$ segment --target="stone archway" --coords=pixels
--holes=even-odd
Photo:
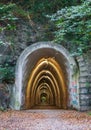
[[[73,78],[74,74],[74,68],[77,68],[76,64],[74,60],[70,55],[66,49],[60,45],[55,44],[51,42],[40,42],[32,45],[25,49],[19,58],[16,67],[16,79],[14,88],[13,93],[14,97],[13,98],[14,102],[12,103],[12,107],[17,110],[24,109],[29,109],[31,108],[45,106],[46,109],[48,105],[49,106],[54,106],[58,108],[65,109],[69,107],[73,106],[76,108],[80,107],[79,106],[79,99],[77,91],[75,92],[76,98],[73,94],[72,96],[73,91],[72,93],[74,87],[73,84],[75,82],[76,91],[77,90],[79,86],[78,83],[78,77],[76,77],[76,79]],[[74,99],[75,101],[77,103],[74,103]],[[78,96],[78,100],[77,98]]]

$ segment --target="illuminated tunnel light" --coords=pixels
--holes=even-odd
[[[50,87],[51,91],[51,93],[48,91],[46,91],[46,94],[50,96],[52,102],[51,104],[50,100],[48,105],[54,104],[55,106],[61,108],[65,108],[63,109],[67,108],[67,88],[65,84],[65,79],[61,68],[57,62],[54,58],[43,58],[41,59],[40,59],[33,69],[29,79],[26,91],[26,109],[29,109],[36,106],[37,103],[38,106],[42,105],[39,100],[39,95],[42,95],[41,91],[42,93],[42,91],[38,88],[42,85],[40,84],[45,85],[45,82]],[[54,90],[54,96],[52,95],[53,93]],[[38,103],[39,102],[39,105]]]

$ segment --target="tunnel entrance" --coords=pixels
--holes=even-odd
[[[75,62],[66,49],[60,45],[55,44],[52,42],[40,42],[32,45],[26,48],[20,56],[17,62],[16,69],[16,76],[15,83],[13,91],[12,103],[12,107],[17,110],[23,109],[42,108],[55,108],[66,109],[72,106],[76,107],[75,108],[79,106],[79,98],[77,94],[78,84],[78,78],[75,71],[76,67],[77,67]]]
[[[31,72],[28,84],[26,91],[26,104],[25,102],[26,109],[33,108],[46,108],[50,107],[59,108],[67,108],[67,88],[65,83],[66,83],[64,75],[62,69],[58,63],[57,63],[56,59],[52,58],[43,58],[39,60],[32,71],[32,74]]]

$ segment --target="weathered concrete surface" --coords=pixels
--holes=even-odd
[[[82,112],[72,111],[66,110],[68,111],[62,110],[29,110],[25,111],[14,111],[0,112],[0,130],[91,130],[91,116],[86,113]]]
[[[91,110],[91,90],[90,92],[91,88],[91,84],[90,86],[91,82],[90,83],[91,75],[90,77],[91,73],[90,71],[91,67],[91,63],[90,60],[87,59],[90,59],[89,54],[87,55],[85,55],[77,57],[77,61],[79,65],[79,74],[80,72],[79,81],[79,95],[80,109],[82,111]]]

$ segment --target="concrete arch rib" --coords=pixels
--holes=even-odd
[[[61,107],[59,106],[61,106],[60,101],[61,99],[60,95],[60,91],[62,91],[61,96],[62,94],[63,99],[62,100],[64,105],[62,105],[63,108],[66,108],[67,96],[67,89],[65,84],[64,81],[65,80],[62,74],[62,71],[60,67],[56,62],[54,59],[50,58],[46,59],[41,59],[35,67],[35,68],[31,75],[29,80],[28,87],[25,89],[27,90],[26,93],[27,91],[26,97],[27,95],[26,99],[26,103],[24,103],[28,105],[26,105],[28,109],[30,105],[29,105],[31,101],[31,105],[35,103],[32,102],[35,100],[30,101],[29,99],[34,99],[35,91],[37,89],[33,89],[36,88],[38,85],[38,83],[40,79],[40,77],[43,78],[41,77],[45,77],[45,79],[50,79],[50,81],[55,83],[55,85],[53,85],[53,87],[55,93],[56,91],[55,96],[56,94],[60,96],[56,96],[56,102],[57,106]],[[55,71],[56,72],[53,76],[53,73],[52,75],[53,71],[52,72],[51,74],[51,72],[47,70],[43,70],[42,72],[41,68],[44,68],[42,67],[47,65],[50,65],[47,67],[52,67]],[[44,75],[46,74],[48,76],[41,76],[41,75],[45,74]],[[58,83],[58,79],[59,81],[59,86]],[[55,74],[56,76],[56,77],[54,76]],[[51,77],[51,78],[48,77],[52,76]],[[31,94],[31,98],[30,96]],[[47,77],[49,78],[46,78]],[[57,103],[58,102],[60,103]]]
[[[43,76],[41,75],[46,75],[47,74],[49,78],[51,76],[52,81],[55,82],[55,87],[53,89],[56,91],[57,95],[61,95],[58,93],[61,93],[57,90],[59,90],[58,84],[55,77],[54,76],[50,71],[46,70],[41,70],[41,68],[47,64],[48,64],[48,61],[45,59],[41,59],[43,60],[39,61],[38,65],[36,66],[33,72],[30,77],[28,85],[29,86],[25,89],[27,90],[27,94],[25,95],[29,96],[25,98],[29,99],[30,95],[30,91],[32,96],[35,90],[34,88],[37,87],[40,80],[40,78],[45,77],[47,76]],[[29,100],[26,100],[26,104],[30,104],[28,103],[27,102],[27,101],[30,102]],[[50,61],[49,64],[50,66]],[[37,78],[32,78],[35,77]],[[32,85],[32,89],[31,87]],[[40,70],[42,71],[39,71]],[[32,102],[33,104],[33,101]]]
[[[13,91],[14,98],[13,96],[14,103],[12,103],[12,107],[17,110],[23,109],[22,106],[24,105],[25,99],[24,91],[26,88],[26,84],[27,84],[30,73],[29,74],[28,70],[32,71],[32,69],[39,59],[44,58],[42,57],[48,58],[48,57],[52,57],[56,58],[60,66],[64,68],[61,69],[64,69],[65,72],[64,72],[68,81],[67,82],[69,88],[71,85],[71,65],[75,66],[75,62],[72,57],[71,58],[69,53],[63,46],[55,44],[54,43],[49,41],[50,42],[39,42],[32,45],[26,48],[20,56],[17,62],[16,68],[15,83]],[[29,67],[29,63],[31,62],[31,64]],[[37,53],[38,55],[35,54]],[[60,63],[63,62],[62,64]],[[47,53],[47,56],[46,55]]]
[[[36,105],[38,100],[39,103],[40,101],[40,97],[41,93],[39,92],[44,91],[44,87],[47,92],[48,90],[52,98],[50,99],[50,103],[52,106],[54,102],[53,101],[54,97],[55,98],[53,93],[52,92],[51,88],[50,88],[49,84],[45,83],[44,83],[40,84],[40,85],[36,91],[38,91],[35,93],[39,96],[34,96],[36,97],[35,100]]]

